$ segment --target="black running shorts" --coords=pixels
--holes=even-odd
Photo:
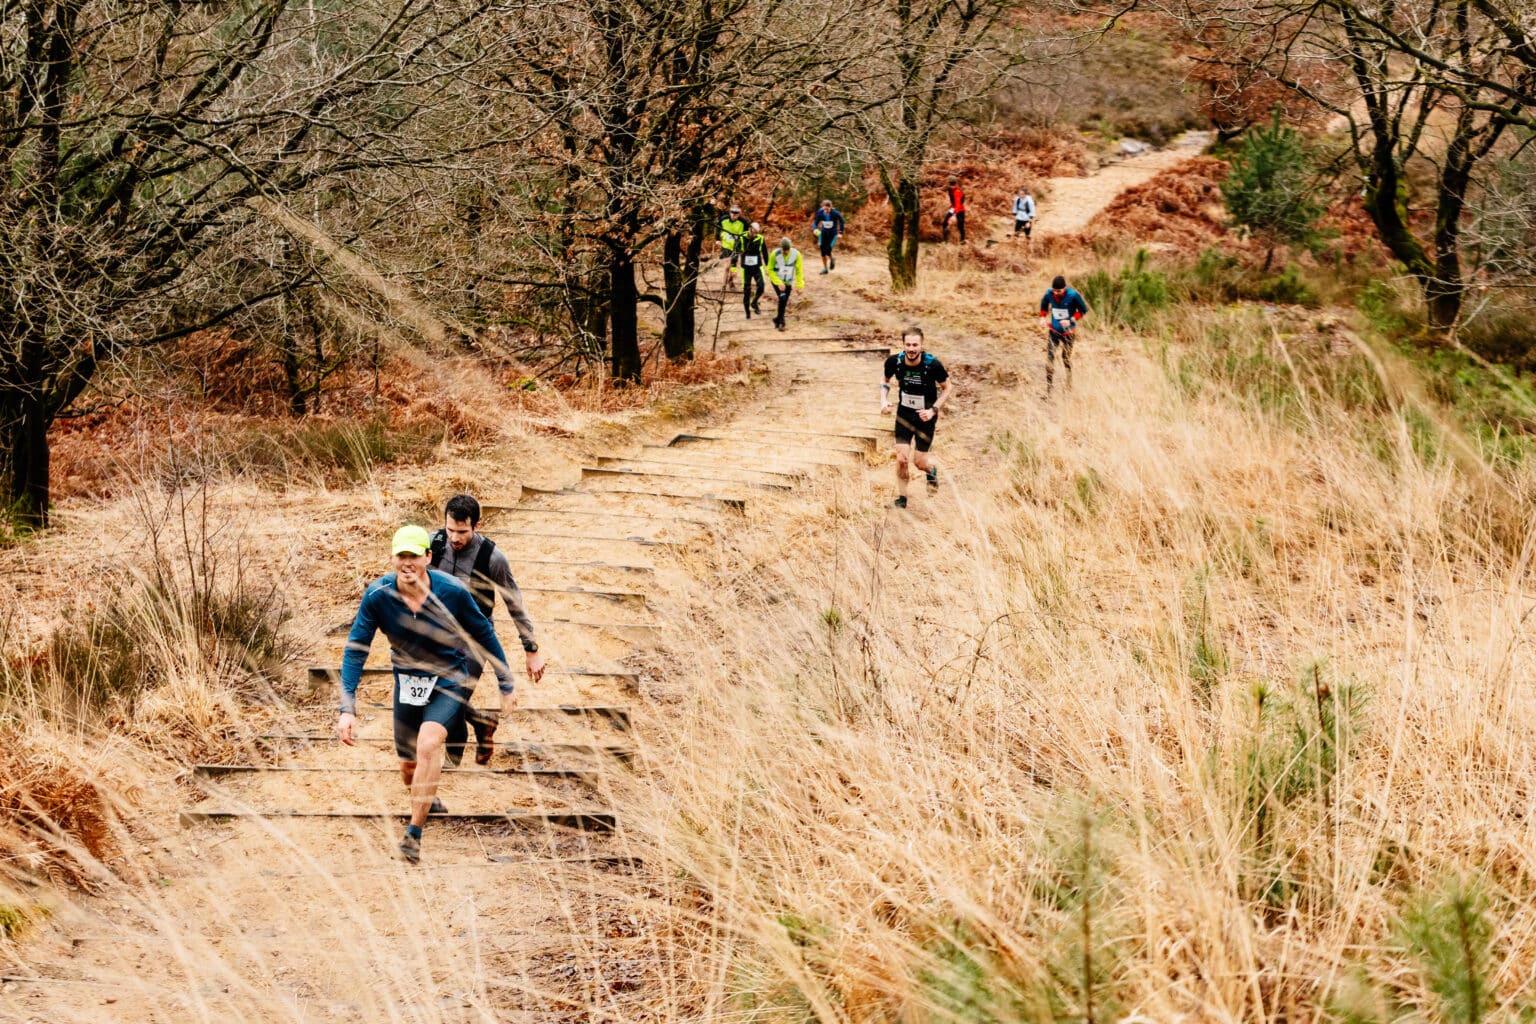
[[[904,407],[897,407],[894,434],[896,444],[913,444],[917,451],[926,452],[930,451],[938,420],[938,415],[926,423],[919,419],[915,410],[910,410]]]
[[[463,719],[473,692],[467,686],[438,679],[426,691],[431,676],[416,675],[397,671],[395,675],[395,691],[393,705],[393,723],[396,752],[401,761],[416,761],[418,735],[423,724],[430,721],[444,726],[451,737],[464,735]]]

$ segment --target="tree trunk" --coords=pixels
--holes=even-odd
[[[891,206],[891,237],[887,247],[888,266],[893,292],[911,291],[917,285],[918,267],[919,233],[921,217],[919,192],[916,180],[903,174],[897,178],[894,189],[886,190]]]
[[[1449,330],[1457,323],[1465,290],[1465,284],[1459,252],[1461,224],[1473,167],[1478,158],[1474,153],[1472,112],[1464,109],[1458,118],[1457,128],[1444,157],[1438,187],[1434,244],[1435,248],[1434,275],[1423,284],[1430,326],[1438,330]],[[1491,148],[1503,130],[1495,126],[1481,144]]]
[[[642,362],[638,338],[638,297],[633,256],[621,248],[612,248],[610,260],[609,304],[612,344],[612,377],[615,382],[640,383],[642,375]]]
[[[664,241],[664,263],[666,322],[663,340],[665,354],[669,360],[691,360],[695,354],[697,288],[704,233],[703,213],[696,213],[689,230],[669,233]]]
[[[50,488],[50,454],[47,434],[51,420],[41,388],[36,384],[16,389],[12,394],[19,392],[19,399],[0,418],[0,507],[9,510],[11,520],[15,525],[41,528],[47,526]]]

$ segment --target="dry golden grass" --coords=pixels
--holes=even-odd
[[[1446,416],[1426,427],[1425,410],[1378,361],[1345,351],[1290,352],[1253,317],[1212,332],[1219,313],[1198,312],[1170,325],[1159,341],[1090,333],[1079,346],[1079,390],[1054,411],[997,390],[942,438],[947,490],[931,509],[890,517],[886,480],[843,479],[696,567],[687,642],[670,653],[696,685],[669,717],[667,768],[633,799],[653,806],[643,829],[702,896],[675,956],[691,966],[704,1019],[759,1020],[1296,1020],[1362,1014],[1353,1019],[1468,1019],[1435,990],[1460,977],[1452,903],[1455,883],[1479,894],[1487,946],[1468,947],[1464,974],[1484,986],[1481,1016],[1507,1020],[1529,1005],[1534,930],[1529,753],[1536,708],[1522,684],[1534,668],[1522,626],[1530,611],[1529,467],[1496,472],[1469,457]],[[926,296],[964,289],[965,276],[928,274]],[[1424,917],[1450,922],[1438,931],[1414,930]],[[997,360],[1017,353],[975,344]]]
[[[1530,1006],[1536,940],[1530,811],[1533,653],[1524,640],[1532,541],[1527,521],[1536,475],[1526,463],[1493,465],[1415,385],[1413,369],[1353,345],[1344,332],[1301,340],[1244,311],[1183,309],[1139,337],[1085,325],[1074,392],[1049,406],[999,380],[1038,379],[1033,281],[929,264],[919,290],[895,305],[928,325],[930,347],[967,374],[936,451],[945,470],[941,493],[893,515],[888,463],[824,480],[791,499],[762,503],[711,547],[695,546],[658,600],[673,629],[647,665],[668,698],[645,709],[643,766],[613,792],[629,824],[624,848],[647,859],[638,887],[610,886],[638,934],[621,966],[596,948],[558,994],[519,961],[464,958],[454,982],[486,1008],[510,988],[550,997],[548,1019],[834,1022],[1514,1020]],[[191,902],[168,909],[146,898],[164,935],[189,934],[179,972],[213,984],[238,975],[249,1020],[312,1019],[275,997],[261,1014],[266,967],[243,968],[201,938]],[[384,909],[336,904],[364,951],[422,910],[408,893]],[[503,1019],[424,1002],[403,1006],[375,992],[362,1001],[374,1019]],[[637,974],[638,1002],[580,978],[591,967]],[[399,993],[431,985],[426,956],[400,966]],[[1476,1016],[1445,994],[1462,975],[1481,985]],[[581,912],[555,918],[576,933],[605,918]],[[345,867],[305,862],[295,866],[322,882]]]

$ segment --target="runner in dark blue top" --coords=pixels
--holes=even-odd
[[[835,269],[835,259],[833,255],[833,248],[837,240],[846,230],[846,224],[840,212],[834,209],[831,200],[823,200],[819,208],[812,217],[814,235],[817,239],[823,264],[822,274],[827,274],[830,269]]]
[[[1058,346],[1062,349],[1062,359],[1066,372],[1066,387],[1070,390],[1072,369],[1071,357],[1077,323],[1089,310],[1081,295],[1075,290],[1068,287],[1064,276],[1057,275],[1041,300],[1040,316],[1048,320],[1048,334],[1046,380],[1048,396],[1053,385],[1055,354]]]
[[[939,409],[948,398],[951,387],[947,370],[937,358],[923,351],[924,336],[920,327],[912,326],[903,331],[902,352],[889,356],[884,365],[881,391],[882,415],[892,411],[892,381],[896,382],[895,454],[897,461],[898,496],[894,503],[897,508],[907,508],[907,492],[910,475],[909,463],[915,462],[918,468],[924,470],[930,491],[938,487],[938,468],[928,455],[937,426]]]
[[[347,746],[355,742],[357,687],[376,632],[383,631],[390,644],[394,681],[393,711],[395,744],[404,780],[411,788],[411,819],[399,849],[410,863],[419,860],[422,827],[434,804],[449,732],[460,730],[473,686],[467,677],[471,641],[494,667],[502,697],[503,715],[517,707],[513,677],[496,633],[467,587],[451,575],[430,570],[430,537],[422,527],[406,526],[397,531],[392,542],[395,572],[376,581],[366,589],[347,641],[342,663],[340,715],[335,731]]]

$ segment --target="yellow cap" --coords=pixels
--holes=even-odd
[[[430,536],[424,528],[414,525],[407,525],[398,529],[393,536],[391,550],[393,555],[406,554],[419,556],[427,553],[431,543]]]

